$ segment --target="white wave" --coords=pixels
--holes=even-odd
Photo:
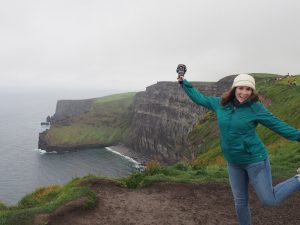
[[[54,151],[48,152],[45,150],[41,149],[36,149],[36,151],[40,152],[38,153],[42,155],[45,154],[55,154],[58,152]]]
[[[133,163],[134,164],[134,168],[135,168],[139,170],[145,169],[144,168],[144,166],[143,165],[132,158],[128,156],[121,154],[121,153],[114,150],[109,147],[105,147],[105,149],[124,158]]]
[[[40,149],[38,149],[38,152],[42,155],[47,153],[47,151]]]

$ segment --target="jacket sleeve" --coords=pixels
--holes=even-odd
[[[216,111],[216,109],[220,104],[220,98],[218,97],[206,96],[195,88],[193,87],[191,83],[186,80],[182,80],[184,81],[181,84],[181,86],[185,92],[193,102],[206,108],[213,111]]]
[[[258,103],[258,107],[257,120],[258,122],[272,130],[282,136],[290,140],[293,140],[300,141],[300,131],[282,121],[276,117],[269,111],[260,103]]]

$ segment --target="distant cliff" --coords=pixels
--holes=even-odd
[[[126,105],[123,98],[119,99],[122,94],[117,98],[103,97],[109,100],[100,100],[103,98],[83,100],[62,100],[58,101],[55,114],[51,118],[52,126],[49,130],[40,134],[39,139],[39,148],[52,151],[79,149],[90,147],[101,147],[121,143],[126,145],[136,151],[145,154],[150,155],[155,159],[166,162],[175,162],[181,160],[184,155],[184,150],[188,144],[188,135],[192,130],[195,124],[202,119],[206,112],[205,108],[196,106],[187,96],[177,82],[157,82],[159,83],[147,87],[145,91],[127,96]],[[229,76],[217,82],[193,82],[193,85],[207,95],[219,96],[232,85],[233,76]]]
[[[134,93],[125,93],[85,100],[68,100],[58,101],[55,114],[51,118],[51,128],[39,134],[39,139],[38,148],[49,151],[60,151],[102,147],[119,144],[127,132],[132,116],[132,104]]]

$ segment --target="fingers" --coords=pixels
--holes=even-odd
[[[178,76],[178,78],[177,79],[179,84],[181,84],[185,78],[183,77],[185,76]]]
[[[184,80],[184,76],[178,76],[177,80],[179,81],[183,81]]]

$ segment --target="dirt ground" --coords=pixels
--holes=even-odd
[[[84,185],[90,185],[97,193],[98,203],[95,208],[87,210],[82,209],[80,205],[80,200],[75,201],[59,209],[53,215],[43,215],[44,219],[47,218],[48,224],[55,225],[142,225],[222,225],[237,225],[233,200],[229,185],[216,183],[202,184],[164,183],[156,183],[140,189],[133,190],[120,187],[108,181],[96,181],[96,180]],[[263,206],[258,201],[254,193],[251,190],[250,203],[252,211],[253,225],[300,225],[300,193],[296,193],[287,200],[278,206],[272,208]]]

